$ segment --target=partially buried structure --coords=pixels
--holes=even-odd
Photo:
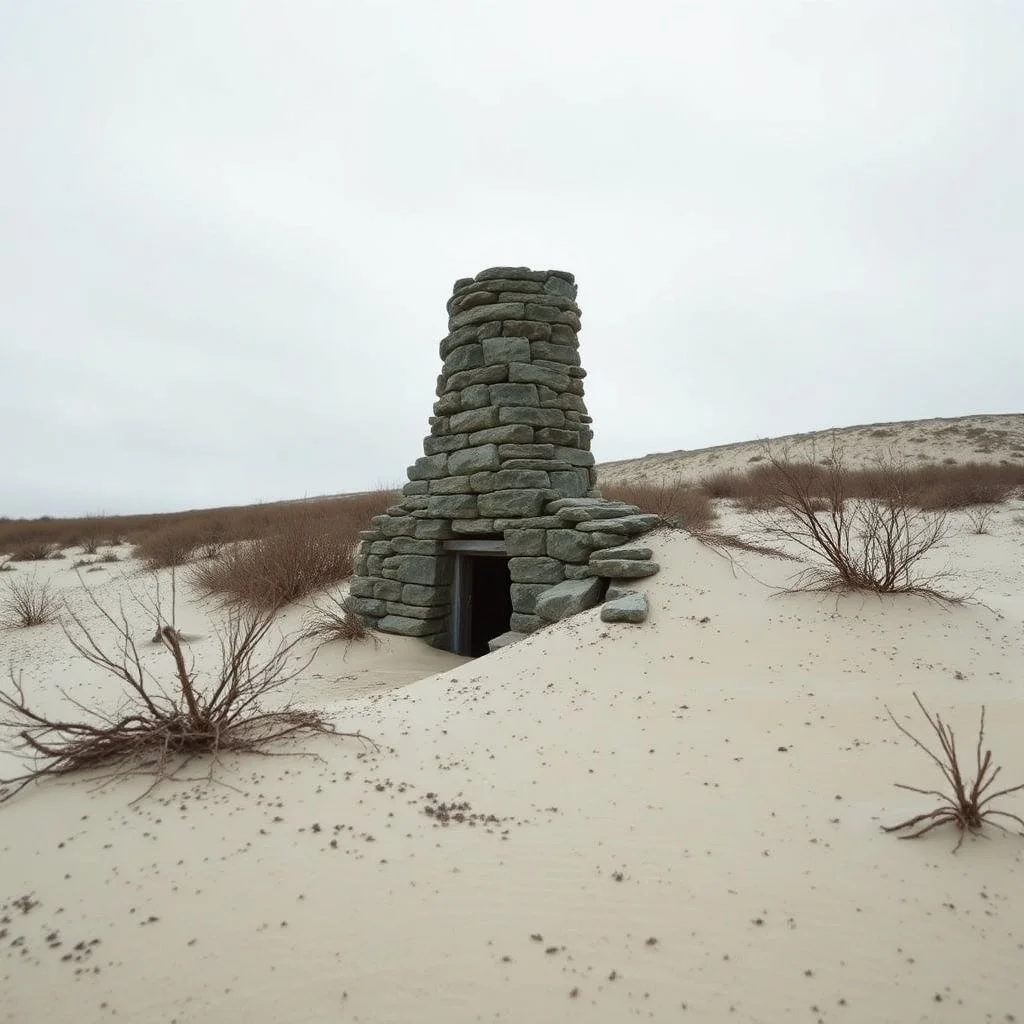
[[[362,535],[348,605],[367,624],[388,633],[417,637],[454,652],[477,656],[521,638],[548,623],[608,600],[601,614],[608,621],[643,621],[647,599],[626,589],[623,582],[657,573],[650,549],[632,542],[660,521],[634,506],[602,499],[596,488],[591,421],[586,409],[578,336],[581,325],[574,276],[568,272],[499,267],[457,281],[448,304],[449,332],[439,344],[442,367],[423,455],[409,469],[401,503],[376,518]]]

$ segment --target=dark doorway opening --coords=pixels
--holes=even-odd
[[[489,653],[488,642],[508,630],[513,611],[510,591],[511,581],[507,557],[480,555],[476,556],[466,556],[470,569],[470,578],[468,602],[469,636],[469,655],[476,657]]]
[[[450,541],[445,546],[455,556],[452,617],[452,649],[454,653],[477,657],[489,654],[489,641],[508,631],[513,610],[510,591],[511,579],[503,542],[499,540]]]

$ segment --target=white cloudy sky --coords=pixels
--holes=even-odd
[[[452,282],[496,263],[573,270],[580,285],[582,354],[600,461],[860,422],[1022,410],[1024,6],[1014,0],[516,0],[66,0],[0,0],[0,515],[157,511],[347,491],[401,482],[426,433]]]

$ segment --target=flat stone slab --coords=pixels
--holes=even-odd
[[[598,561],[608,559],[625,559],[642,561],[651,559],[653,552],[650,547],[635,545],[628,545],[606,548],[591,552],[590,561]]]
[[[601,578],[592,577],[586,579],[565,581],[554,586],[537,598],[536,605],[536,614],[548,622],[555,622],[579,613],[594,606],[599,602],[602,589]]]
[[[653,575],[660,570],[660,565],[653,561],[641,561],[626,559],[605,559],[590,562],[586,568],[601,577],[609,579],[637,579]]]
[[[605,602],[601,609],[601,620],[608,623],[630,623],[637,624],[642,623],[647,619],[649,612],[649,604],[646,594],[634,591],[630,591],[612,600]]]
[[[488,646],[490,653],[511,645],[523,639],[527,638],[528,634],[510,630],[488,641]]]

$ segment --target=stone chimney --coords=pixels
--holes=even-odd
[[[423,456],[410,466],[402,500],[363,532],[348,604],[362,619],[381,631],[426,639],[438,646],[469,654],[485,653],[497,637],[519,638],[552,620],[537,608],[541,595],[570,580],[571,611],[600,603],[608,578],[637,578],[658,571],[647,549],[628,549],[647,554],[616,559],[614,549],[657,523],[657,517],[640,515],[637,507],[602,501],[597,489],[579,348],[580,310],[576,303],[577,287],[572,273],[500,266],[457,281],[447,305],[450,332],[440,342],[442,366]],[[591,565],[592,556],[607,553],[600,569]],[[615,562],[630,563],[616,574]]]

